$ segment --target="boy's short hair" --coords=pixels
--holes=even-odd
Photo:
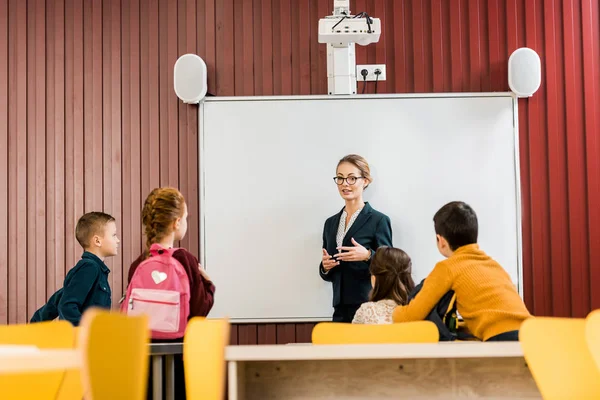
[[[90,212],[83,215],[78,221],[75,234],[77,240],[81,246],[85,249],[89,248],[91,245],[91,240],[94,235],[103,235],[106,224],[112,221],[115,221],[115,218],[108,214],[101,212]]]
[[[448,243],[452,251],[469,244],[477,243],[478,233],[478,223],[475,211],[466,203],[459,201],[455,201],[447,204],[437,211],[433,218],[436,234],[442,236]]]

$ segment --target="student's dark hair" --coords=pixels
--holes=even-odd
[[[433,218],[436,234],[442,236],[448,243],[452,251],[466,245],[477,243],[478,233],[478,223],[475,211],[466,203],[459,201],[454,201],[445,205],[435,214]]]
[[[370,274],[376,277],[374,286],[370,294],[370,301],[377,301],[387,299],[393,300],[399,305],[403,305],[407,304],[408,296],[415,286],[412,276],[412,263],[410,258],[403,250],[392,247],[382,246],[377,249],[370,265]]]
[[[372,183],[372,178],[370,172],[370,168],[368,163],[365,158],[359,155],[355,154],[349,154],[340,159],[337,165],[338,168],[342,163],[349,163],[355,166],[360,172],[362,177],[364,177],[367,182],[365,189]]]
[[[90,212],[83,215],[77,222],[75,234],[76,238],[80,245],[85,249],[91,247],[91,241],[94,235],[104,235],[104,231],[106,224],[112,221],[115,221],[115,218],[108,214],[101,212]]]

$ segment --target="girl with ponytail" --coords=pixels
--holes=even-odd
[[[184,197],[177,189],[166,187],[154,189],[146,199],[142,211],[142,221],[144,228],[146,240],[146,251],[132,263],[128,275],[128,282],[130,281],[138,265],[149,256],[149,250],[151,245],[156,243],[165,248],[173,248],[175,243],[183,238],[187,231],[187,222],[188,212]],[[182,264],[189,279],[190,287],[190,317],[201,316],[207,316],[212,307],[215,288],[209,277],[199,263],[196,257],[185,249],[180,248],[173,253],[173,257]]]
[[[187,231],[187,222],[188,212],[184,197],[177,189],[166,187],[154,189],[148,196],[145,201],[142,212],[142,219],[146,240],[146,249],[131,265],[128,276],[128,283],[130,282],[138,266],[149,257],[150,247],[154,244],[158,244],[166,249],[173,248],[175,243],[183,239]],[[178,261],[183,267],[189,280],[190,297],[189,306],[189,317],[207,316],[213,305],[215,287],[195,256],[185,249],[179,248],[173,252],[172,257]],[[176,354],[174,358],[175,380],[175,399],[186,399],[182,354]],[[153,343],[170,342],[181,342],[184,338],[174,339],[152,339]],[[152,381],[153,377],[151,363],[149,374],[149,388],[153,387]],[[153,397],[152,391],[148,389],[148,400]]]
[[[392,247],[383,246],[378,248],[374,255],[370,265],[371,281],[373,288],[370,294],[369,302],[363,303],[357,311],[352,322],[364,324],[392,324],[392,314],[395,307],[407,304],[408,300],[408,296],[415,286],[414,282],[411,275],[412,271],[412,263],[410,258],[403,250]]]

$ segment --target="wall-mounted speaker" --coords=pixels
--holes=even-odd
[[[200,102],[205,96],[207,92],[207,68],[205,63],[202,58],[195,54],[185,54],[178,58],[174,67],[174,89],[177,96],[185,103],[190,103],[195,104]]]
[[[541,64],[539,56],[533,49],[523,47],[514,51],[510,57],[508,63],[508,79],[510,89],[519,97],[530,97],[539,89],[541,82]]]

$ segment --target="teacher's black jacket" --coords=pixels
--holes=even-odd
[[[349,262],[341,261],[339,265],[333,268],[326,274],[321,263],[319,267],[320,276],[326,281],[332,282],[333,288],[333,306],[348,305],[358,305],[368,301],[368,296],[372,287],[370,278],[369,265],[374,253],[369,261]],[[367,202],[350,228],[343,239],[342,246],[353,246],[351,238],[366,248],[374,251],[381,246],[392,246],[392,233],[390,219],[384,214],[373,209]],[[326,220],[323,233],[323,248],[332,256],[338,253],[336,239],[339,223],[343,210]]]

